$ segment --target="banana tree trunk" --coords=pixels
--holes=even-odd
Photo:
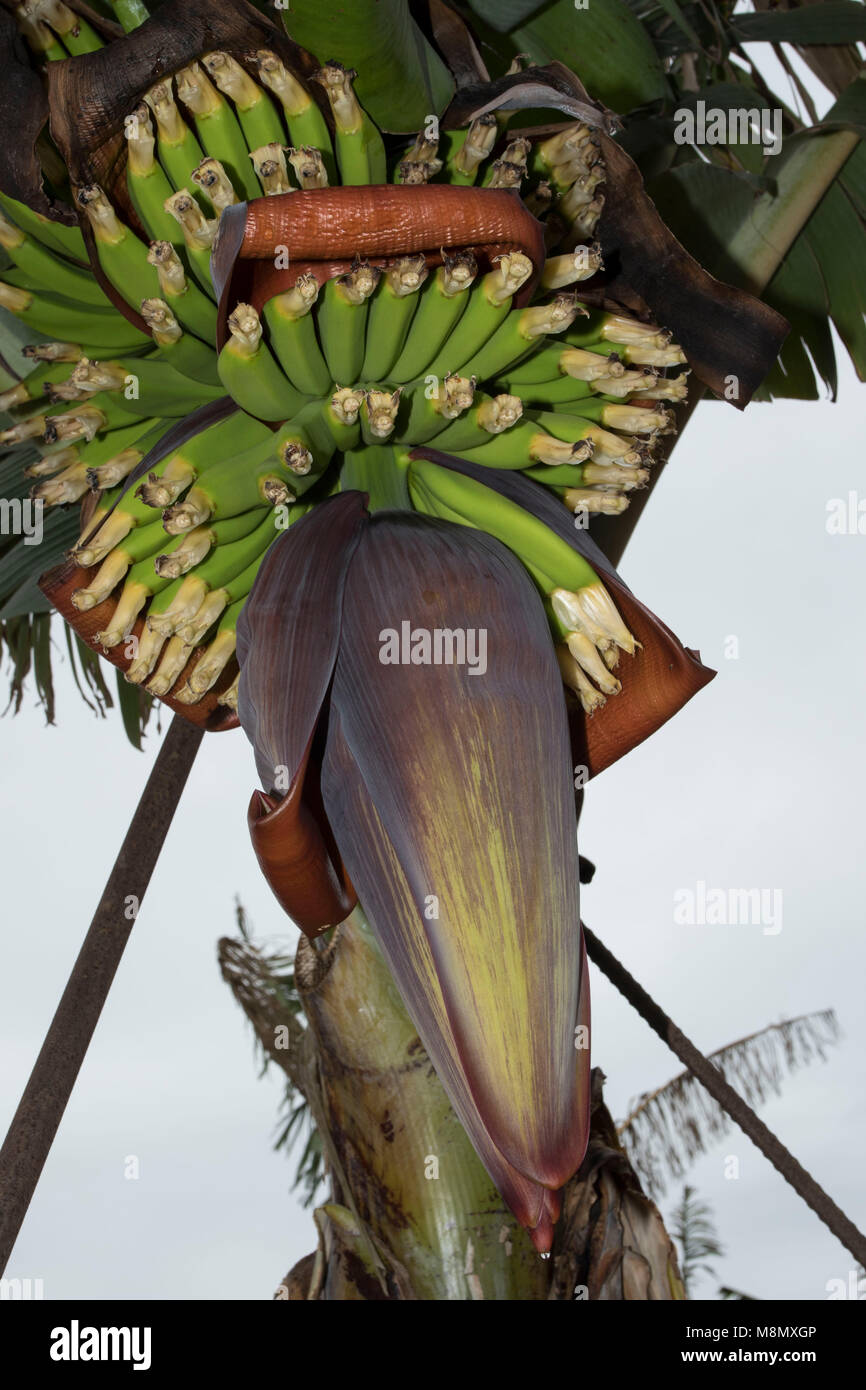
[[[223,941],[220,950],[223,972],[267,1052],[305,1096],[321,1138],[330,1187],[329,1199],[314,1212],[319,1247],[293,1267],[278,1288],[277,1298],[350,1301],[420,1299],[424,1300],[667,1299],[684,1297],[674,1249],[655,1206],[643,1195],[602,1099],[601,1071],[594,1072],[592,1129],[586,1160],[564,1193],[563,1210],[551,1259],[540,1257],[495,1190],[447,1100],[361,912],[357,909],[320,952],[302,937],[295,962],[295,983],[306,1018],[306,1027],[256,968],[257,955],[242,943]]]

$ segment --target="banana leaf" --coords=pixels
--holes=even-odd
[[[668,96],[670,89],[659,58],[646,31],[623,0],[592,0],[583,8],[576,8],[573,0],[554,0],[541,6],[502,6],[494,0],[470,0],[470,9],[498,34],[507,34],[512,56],[523,53],[534,63],[542,66],[556,59],[577,71],[588,92],[598,101],[621,113]],[[524,20],[516,17],[521,11],[528,14]]]
[[[775,44],[786,42],[799,45],[830,45],[855,43],[866,40],[866,6],[856,0],[829,0],[829,3],[814,4],[795,10],[779,10],[750,14],[736,14],[729,21],[729,31],[733,38],[741,42],[767,42]]]
[[[866,262],[866,155],[860,143],[803,228],[763,295],[764,301],[788,318],[793,330],[758,398],[816,399],[824,386],[835,396],[837,372],[830,322],[834,323],[861,379],[866,378],[866,337],[862,328],[866,294],[858,267]],[[648,191],[666,224],[696,258],[723,279],[737,279],[737,267],[727,258],[727,248],[737,228],[748,218],[758,186],[750,175],[700,161],[679,164],[648,183]],[[771,188],[777,169],[803,141],[822,137],[823,133],[838,129],[866,130],[866,79],[856,79],[813,131],[789,135],[780,154],[764,162],[763,177]]]
[[[325,61],[332,58],[357,71],[356,91],[362,104],[383,131],[412,133],[423,127],[428,117],[442,112],[454,91],[454,81],[445,64],[417,25],[405,0],[353,0],[350,5],[341,0],[320,0],[283,11],[283,21],[290,36]]]

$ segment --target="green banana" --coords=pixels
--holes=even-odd
[[[400,420],[394,436],[395,442],[418,444],[437,436],[446,429],[449,422],[455,420],[471,408],[474,397],[474,380],[455,374],[449,374],[431,386],[418,384],[406,393],[400,407]]]
[[[475,183],[482,163],[491,153],[498,137],[498,125],[494,115],[488,114],[476,118],[465,130],[447,131],[444,136],[444,161],[448,176],[448,182],[457,185],[471,185]]]
[[[177,246],[183,245],[182,236],[173,218],[165,210],[165,202],[172,194],[173,188],[166,174],[154,155],[155,138],[147,105],[143,102],[124,120],[124,133],[127,144],[126,182],[132,204],[149,238],[167,241]]]
[[[97,305],[104,309],[108,307],[108,302],[101,288],[91,273],[60,258],[39,242],[28,235],[0,214],[0,245],[19,269],[34,279],[37,290],[45,290],[85,304]]]
[[[214,549],[202,563],[180,581],[171,604],[158,613],[151,612],[148,616],[148,626],[165,636],[178,635],[190,646],[196,645],[228,604],[247,593],[265,554],[279,533],[273,513],[269,511],[259,525],[242,540]]]
[[[186,256],[192,273],[205,293],[213,300],[214,294],[210,271],[210,255],[218,224],[216,219],[207,219],[195,199],[185,190],[180,190],[166,200],[165,209],[179,225],[183,234]]]
[[[142,420],[137,423],[97,438],[85,446],[79,446],[79,456],[87,466],[87,480],[91,490],[96,491],[114,488],[130,474],[149,450],[156,445],[171,425],[171,421],[163,420],[152,426],[148,421]]]
[[[576,591],[600,582],[594,570],[581,555],[528,511],[476,480],[424,460],[414,460],[409,464],[408,479],[413,504],[420,510],[435,515],[448,514],[447,518],[489,533],[513,550],[547,593],[558,587]]]
[[[223,165],[235,189],[247,199],[255,198],[259,192],[255,175],[249,164],[247,144],[237,119],[224,98],[208,79],[198,62],[194,62],[175,75],[178,97],[193,114],[198,137],[206,153]]]
[[[42,401],[47,393],[44,388],[65,380],[68,373],[68,363],[55,360],[42,363],[21,380],[0,393],[0,414],[34,401]]]
[[[288,151],[288,160],[295,174],[299,187],[303,190],[324,188],[329,186],[329,175],[321,153],[318,149],[308,146],[297,148],[292,147]]]
[[[260,432],[265,430],[268,440],[272,433],[265,427],[237,412],[191,437],[182,448],[164,457],[147,476],[152,485],[171,464],[174,477],[182,476],[185,464],[197,470],[206,469],[215,458],[231,467],[233,458],[242,466],[246,461],[250,439],[256,439],[259,451],[265,440]],[[154,511],[128,484],[105,493],[95,514],[83,531],[71,554],[81,566],[88,567],[101,562],[115,546],[121,543],[133,527],[152,524]],[[263,499],[257,496],[251,505],[260,505]],[[186,530],[190,526],[178,526],[177,531]]]
[[[585,312],[578,325],[570,328],[563,341],[570,346],[598,350],[599,343],[609,343],[614,351],[623,346],[663,349],[671,343],[672,335],[669,331],[626,316],[589,308]]]
[[[328,280],[325,285],[317,315],[317,324],[322,347],[332,381],[341,384],[353,384],[360,379],[365,353],[365,333],[369,307],[368,302],[380,279],[382,272],[363,261],[356,261],[349,273]]]
[[[460,370],[484,380],[496,377],[531,349],[538,339],[551,334],[564,332],[573,321],[578,310],[572,295],[560,294],[548,303],[510,312],[505,320],[480,349],[460,366]]]
[[[355,452],[350,450],[344,456],[340,474],[340,487],[342,491],[357,490],[367,493],[369,511],[374,512],[381,510],[411,509],[411,502],[406,480],[406,468],[408,460],[406,453],[389,445],[376,444]]]
[[[313,400],[272,436],[275,454],[294,477],[292,489],[297,495],[304,492],[315,483],[325,470],[339,447],[346,448],[357,444],[360,434],[359,424],[348,427],[340,423],[331,401]]]
[[[29,47],[36,57],[46,63],[65,60],[69,55],[48,27],[36,14],[27,12],[26,6],[22,5],[17,8],[16,17],[18,28],[24,36]]]
[[[576,380],[593,381],[625,370],[618,358],[606,345],[598,344],[598,348],[604,347],[604,351],[568,347],[559,342],[551,343],[542,341],[532,353],[510,368],[504,375],[516,387],[553,380],[559,375],[572,375],[568,366],[574,362]]]
[[[673,428],[673,416],[664,406],[653,409],[654,402],[634,405],[608,401],[598,397],[568,400],[571,415],[600,423],[607,429],[642,434],[670,433]],[[534,398],[544,399],[541,392],[537,387],[527,387],[526,392]]]
[[[389,372],[389,379],[402,385],[423,375],[460,319],[470,301],[469,290],[477,274],[477,261],[469,250],[451,256],[443,252],[443,265],[438,268],[432,280],[421,290],[419,303],[404,346]]]
[[[163,509],[172,505],[183,492],[208,470],[224,462],[246,459],[251,451],[265,447],[268,451],[272,450],[273,433],[259,421],[250,418],[241,411],[235,412],[191,436],[184,444],[160,461],[158,468],[138,488],[136,494],[147,506]]]
[[[526,469],[537,463],[548,465],[573,464],[590,457],[590,447],[587,443],[562,441],[538,426],[533,419],[524,419],[503,433],[490,437],[481,446],[465,449],[456,448],[437,438],[436,447],[478,464],[499,469]]]
[[[687,358],[679,344],[670,343],[662,347],[655,347],[647,345],[616,343],[607,344],[621,361],[630,365],[648,367],[657,369],[686,364]],[[592,350],[591,345],[586,350]]]
[[[68,342],[77,344],[83,327],[105,348],[115,352],[149,344],[149,340],[112,308],[107,308],[104,312],[91,306],[85,311],[81,305],[52,294],[35,294],[0,282],[0,307],[5,308],[27,323],[37,332],[55,336],[63,335]]]
[[[519,420],[523,412],[523,403],[517,395],[502,394],[492,397],[476,391],[471,409],[447,425],[436,437],[436,448],[447,453],[456,453],[481,447],[490,442],[491,438],[513,428]]]
[[[247,593],[266,552],[279,534],[274,515],[270,512],[247,537],[232,544],[218,547],[188,578],[206,586],[201,606],[193,616],[177,626],[177,634],[192,645],[200,643],[214,623],[229,604]]]
[[[574,379],[569,376],[561,376],[549,381],[526,383],[515,381],[510,372],[496,373],[497,383],[514,390],[519,390],[529,406],[540,409],[561,405],[572,407],[572,413],[582,413],[581,408],[585,400],[598,399],[597,394],[592,391],[590,383]]]
[[[500,255],[494,267],[471,291],[468,304],[440,350],[425,370],[427,374],[443,376],[446,371],[459,371],[475,357],[509,315],[513,296],[532,274],[532,262],[522,252]]]
[[[282,194],[292,191],[288,173],[284,146],[280,143],[272,142],[251,150],[250,158],[263,192],[267,196]]]
[[[120,582],[126,577],[132,566],[155,555],[166,536],[158,519],[149,525],[136,528],[127,535],[121,543],[111,551],[87,585],[73,591],[71,601],[77,611],[88,611],[107,599]]]
[[[219,384],[218,360],[215,352],[190,333],[184,333],[168,304],[163,299],[146,299],[141,302],[140,311],[157,345],[160,359],[169,363],[185,376],[208,385]]]
[[[51,414],[47,417],[43,437],[47,443],[64,442],[73,443],[80,439],[91,439],[98,433],[108,433],[135,420],[136,412],[130,411],[111,394],[103,391],[90,396],[86,401],[74,403],[68,410]]]
[[[203,57],[202,63],[220,91],[232,101],[246,142],[250,150],[274,142],[281,144],[285,142],[285,133],[281,119],[269,97],[231,56],[222,52],[211,52]]]
[[[399,386],[394,391],[373,389],[366,392],[361,406],[360,419],[362,440],[370,447],[379,447],[394,434],[402,390]]]
[[[648,470],[616,463],[606,464],[591,461],[584,463],[568,463],[558,466],[529,467],[525,471],[528,476],[551,487],[569,489],[580,486],[609,488],[625,492],[644,486],[649,478]]]
[[[154,636],[155,643],[161,648],[165,644],[159,664],[151,679],[146,682],[146,688],[153,694],[161,697],[167,695],[173,686],[181,676],[192,654],[193,648],[178,636],[171,636],[166,644],[164,635],[157,632]],[[131,667],[127,674],[127,679],[131,679]],[[143,641],[139,648],[140,654]]]
[[[546,291],[565,288],[590,278],[603,268],[601,247],[596,243],[591,246],[580,245],[569,253],[548,258],[545,263],[539,285],[539,290]]]
[[[76,202],[88,217],[93,233],[99,262],[108,280],[130,305],[137,308],[142,298],[158,294],[158,281],[155,270],[148,264],[146,247],[131,230],[121,223],[101,188],[95,184],[77,189]]]
[[[216,218],[220,217],[225,208],[235,205],[238,200],[233,185],[222,163],[211,156],[206,156],[192,173],[191,178],[213,207]]]
[[[565,505],[576,515],[586,516],[595,514],[618,515],[627,509],[630,503],[625,493],[608,486],[590,485],[557,489]]]
[[[130,567],[126,575],[122,589],[105,628],[94,634],[94,640],[104,648],[109,649],[122,643],[130,637],[135,621],[151,597],[167,587],[170,582],[156,575],[151,558],[147,558]],[[78,590],[78,594],[82,597],[88,590]]]
[[[247,413],[264,420],[284,420],[296,414],[309,399],[289,383],[262,338],[262,326],[256,311],[251,305],[238,304],[228,320],[230,336],[219,355],[218,368],[220,378],[226,390]]]
[[[74,12],[60,0],[40,0],[37,9],[38,18],[47,24],[59,37],[70,55],[77,56],[98,51],[104,46],[101,39],[85,18]]]
[[[563,676],[593,708],[599,702],[598,691],[583,691],[579,672],[596,684],[603,695],[618,693],[621,683],[609,673],[622,650],[633,654],[636,644],[596,572],[576,550],[528,511],[477,481],[418,459],[409,465],[409,489],[416,508],[432,515],[487,531],[515,552],[546,597],[549,616],[558,636],[565,639],[569,662],[560,657]]]
[[[293,476],[278,459],[273,446],[269,445],[264,449],[250,451],[246,458],[225,460],[213,466],[194,484],[182,502],[175,503],[163,513],[165,531],[174,536],[211,520],[233,516],[264,504],[273,507],[281,507],[295,500]]]
[[[204,157],[204,153],[197,139],[183,119],[172,95],[170,79],[157,84],[146,93],[144,100],[152,111],[157,124],[157,148],[158,158],[175,190],[185,191],[191,196],[197,196],[196,188],[191,179],[192,170],[196,168]]]
[[[246,601],[246,593],[225,609],[218,623],[215,635],[193,668],[185,685],[178,691],[176,698],[181,703],[195,703],[213,686],[222,674],[235,652],[237,623]]]
[[[345,185],[381,184],[387,182],[387,160],[384,143],[378,129],[358,102],[352,84],[356,72],[333,61],[326,63],[313,77],[322,85],[328,98],[335,123],[336,153],[341,182]]]
[[[17,227],[55,252],[79,262],[85,268],[89,266],[89,258],[80,227],[52,221],[0,190],[0,204]]]
[[[312,274],[302,274],[291,289],[270,299],[263,307],[263,315],[268,331],[270,343],[289,382],[300,392],[307,395],[323,395],[331,388],[332,378],[317,339],[315,319],[311,311],[319,295],[318,283]]]
[[[55,477],[39,483],[29,491],[32,499],[50,507],[76,503],[88,490],[87,470],[82,463],[72,463]]]
[[[407,256],[400,258],[388,267],[371,300],[367,319],[365,353],[361,371],[361,379],[372,382],[387,381],[392,367],[402,351],[418,306],[418,291],[428,275],[424,256]]]
[[[213,342],[216,336],[217,317],[215,304],[193,283],[187,279],[183,265],[171,243],[165,239],[152,242],[147,255],[148,263],[156,269],[161,295],[179,322],[206,343]]]
[[[172,579],[181,577],[200,563],[215,546],[232,543],[243,538],[257,527],[267,509],[259,507],[219,522],[194,528],[181,534],[178,538],[178,544],[173,544],[165,553],[157,555],[155,562],[157,572]],[[161,523],[163,538],[165,533]]]
[[[186,414],[211,400],[220,399],[224,393],[220,386],[208,386],[182,375],[168,362],[147,358],[117,359],[107,362],[92,362],[84,357],[75,369],[70,380],[89,393],[100,391],[122,393],[124,407],[130,414],[149,417],[175,417]]]
[[[647,446],[613,432],[584,417],[553,411],[532,411],[531,415],[536,425],[558,439],[572,444],[584,442],[591,448],[593,459],[597,462],[619,462],[631,466],[637,466],[645,462]]]
[[[266,49],[259,49],[254,56],[260,80],[279,99],[288,126],[291,144],[298,149],[311,148],[319,151],[330,183],[337,183],[337,173],[330,133],[326,121],[312,97],[299,80],[289,72],[276,54]]]
[[[303,426],[313,442],[313,451],[331,457],[335,451],[344,452],[358,448],[361,436],[360,425],[360,414],[365,398],[363,390],[359,388],[339,387],[329,399],[317,401],[303,412]],[[292,426],[296,421],[289,421],[287,425]]]

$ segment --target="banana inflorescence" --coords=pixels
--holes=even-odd
[[[71,555],[89,574],[71,600],[80,612],[111,602],[98,639],[107,650],[129,641],[136,621],[144,619],[126,678],[165,696],[197,651],[199,659],[173,698],[193,704],[225,674],[233,656],[236,621],[264,555],[280,530],[337,490],[364,485],[372,506],[404,506],[492,533],[520,557],[544,596],[564,679],[590,714],[620,687],[617,662],[636,647],[596,572],[545,524],[475,479],[410,454],[420,444],[492,470],[519,470],[551,490],[578,517],[621,512],[648,478],[657,440],[672,429],[671,405],[686,398],[685,355],[664,328],[581,304],[579,286],[603,268],[595,233],[604,203],[605,168],[597,135],[579,121],[536,141],[507,135],[507,121],[485,114],[461,130],[421,132],[408,147],[385,141],[354,93],[352,70],[325,62],[309,84],[270,49],[241,55],[212,51],[156,83],[124,121],[129,217],[101,186],[79,186],[74,195],[99,267],[95,278],[80,231],[39,216],[3,193],[0,243],[11,266],[0,277],[0,304],[52,340],[33,344],[34,372],[0,399],[12,416],[0,445],[37,440],[33,495],[48,506],[72,503],[94,490],[98,503]],[[306,264],[262,304],[230,303],[228,336],[219,353],[210,255],[223,210],[253,198],[338,184],[449,184],[515,190],[543,223],[549,259],[539,268],[525,247],[501,251],[445,243],[435,256],[404,250],[318,275]],[[23,33],[40,62],[101,46],[100,37],[56,0],[18,12]],[[174,421],[228,392],[239,408],[138,474],[142,461]],[[236,683],[220,697],[232,705]]]

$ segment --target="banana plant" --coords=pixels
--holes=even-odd
[[[856,151],[857,89],[834,125],[791,135],[792,154],[746,179],[779,256],[753,266],[744,233],[727,240],[731,285],[720,282],[691,252],[701,239],[664,222],[655,177],[675,174],[669,114],[698,73],[715,79],[748,40],[733,19],[723,59],[708,54],[704,29],[683,18],[671,61],[669,28],[615,0],[564,17],[562,5],[374,2],[297,4],[281,27],[242,0],[117,6],[119,24],[91,24],[59,0],[49,0],[0,25],[23,141],[0,155],[0,241],[11,263],[0,279],[0,306],[26,327],[25,357],[38,366],[4,393],[13,418],[0,444],[29,449],[34,506],[84,505],[64,560],[41,577],[40,590],[69,623],[90,670],[105,656],[131,687],[211,732],[245,728],[261,779],[247,814],[253,846],[280,904],[313,940],[361,911],[442,1088],[490,1182],[539,1253],[554,1245],[564,1189],[580,1167],[590,1136],[589,988],[579,913],[573,767],[594,776],[668,720],[712,675],[628,589],[613,567],[624,518],[703,390],[742,408],[763,389],[787,338],[788,320],[747,291],[769,281]],[[329,1297],[351,1296],[328,1252],[352,1253],[381,1287],[417,1290],[421,1270],[371,1238],[331,1150],[336,1199],[321,1217]],[[45,621],[17,543],[1,620]],[[19,684],[32,634],[20,632]]]

